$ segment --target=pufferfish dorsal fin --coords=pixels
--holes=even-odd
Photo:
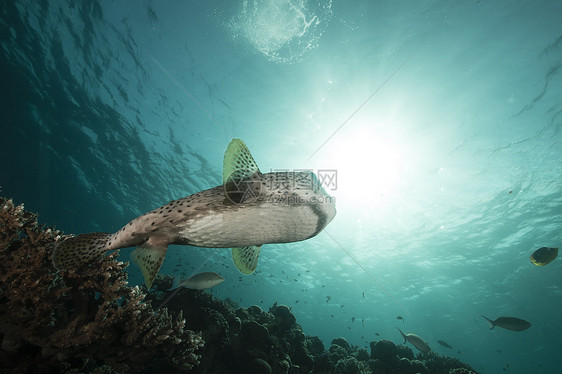
[[[239,139],[233,139],[229,144],[225,152],[223,164],[223,182],[225,197],[224,204],[227,205],[249,203],[258,199],[260,195],[262,187],[261,177],[262,175],[256,163],[244,142]]]
[[[253,245],[255,246],[238,247],[232,248],[232,255],[234,263],[241,273],[245,274],[250,274],[254,272],[257,267],[258,260],[261,248],[261,245]]]
[[[252,178],[255,174],[260,173],[260,171],[248,148],[242,140],[234,138],[229,144],[225,152],[223,162],[223,183],[225,184],[234,181],[239,181]]]

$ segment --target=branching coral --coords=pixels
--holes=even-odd
[[[112,253],[99,261],[63,274],[57,273],[51,262],[51,254],[57,241],[65,239],[62,233],[37,225],[37,215],[24,211],[23,205],[15,206],[11,200],[0,198],[0,336],[2,343],[0,354],[4,366],[23,371],[68,370],[72,369],[89,370],[104,364],[119,372],[139,371],[156,362],[183,369],[190,369],[197,364],[199,358],[194,352],[203,345],[201,335],[187,329],[181,312],[171,317],[165,308],[154,314],[150,302],[144,302],[145,294],[137,287],[128,287],[125,269],[129,263],[116,262],[117,252]]]
[[[455,369],[451,369],[449,372],[449,374],[475,374],[474,372],[468,369],[464,368],[459,368]]]
[[[441,356],[433,352],[424,353],[420,352],[417,356],[417,359],[423,361],[431,373],[439,373],[448,374],[452,369],[461,370],[460,373],[476,373],[468,365],[455,358],[443,356]],[[464,369],[465,371],[461,371]]]

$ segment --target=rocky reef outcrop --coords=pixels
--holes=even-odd
[[[410,348],[385,340],[370,342],[370,351],[349,344],[344,337],[334,338],[327,349],[318,337],[306,335],[288,306],[275,304],[266,311],[256,305],[245,308],[241,308],[230,300],[220,300],[207,293],[182,288],[165,306],[171,310],[182,310],[189,319],[191,328],[201,332],[206,345],[201,349],[201,363],[191,371],[197,373],[239,373],[290,374],[319,373],[356,374],[437,374],[476,373],[467,365],[456,359],[442,356],[432,353],[415,355]],[[150,293],[146,298],[152,300],[154,305],[159,305],[171,292],[166,290],[172,285],[173,277],[158,275],[155,284],[156,292]]]

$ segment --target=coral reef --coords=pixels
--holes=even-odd
[[[314,357],[310,354],[305,343],[307,338],[288,307],[281,305],[274,305],[266,312],[256,305],[248,308],[236,308],[221,300],[213,298],[211,294],[188,289],[183,289],[165,306],[171,310],[183,310],[189,317],[190,325],[202,331],[203,339],[208,343],[201,349],[201,363],[192,370],[197,373],[245,373],[249,372],[268,373],[311,373],[315,365]],[[158,275],[154,285],[157,291],[148,296],[155,305],[167,297],[167,288],[171,283],[171,277]],[[311,344],[320,354],[324,351],[321,341],[317,338]]]
[[[474,374],[476,371],[466,364],[455,358],[449,357],[441,356],[433,352],[424,353],[420,352],[417,357],[418,360],[422,360],[427,367],[430,373],[441,373],[448,374],[452,371],[456,373]]]
[[[201,351],[201,363],[192,370],[197,373],[247,373],[300,374],[304,373],[319,374],[335,373],[340,374],[449,374],[450,370],[471,370],[469,366],[455,359],[436,355],[432,353],[415,356],[411,349],[402,345],[397,346],[389,340],[373,341],[370,345],[370,352],[349,344],[345,338],[339,337],[332,340],[330,347],[326,350],[321,340],[314,336],[306,336],[288,306],[274,304],[267,312],[256,305],[245,308],[241,308],[229,300],[215,299],[211,294],[182,288],[165,306],[171,310],[182,310],[189,317],[190,327],[201,331],[206,344]],[[156,291],[146,296],[156,305],[167,298],[173,280],[171,276],[159,275],[155,282]]]
[[[465,373],[464,369],[468,373],[477,374],[468,365],[454,358],[439,355],[433,352],[425,353],[419,353],[416,357],[410,348],[402,345],[397,346],[393,343],[387,340],[380,340],[375,342],[370,342],[371,352],[371,360],[369,360],[369,366],[373,373],[396,374],[414,374],[418,373],[425,374],[448,374],[453,370],[461,370],[454,372]]]
[[[127,287],[127,274],[124,270],[128,264],[116,261],[116,252],[74,271],[59,274],[51,263],[51,254],[57,241],[67,238],[54,229],[38,226],[36,215],[25,211],[23,205],[15,206],[11,200],[0,197],[0,338],[2,342],[0,357],[4,368],[20,372],[84,372],[102,369],[106,372],[138,372],[154,365],[173,368],[190,369],[198,363],[198,355],[194,352],[203,345],[199,334],[187,329],[181,311],[172,317],[165,309],[155,314],[149,303],[144,301],[145,294],[137,287]]]
[[[59,273],[53,268],[50,257],[56,242],[66,238],[61,233],[38,225],[36,216],[13,204],[11,200],[0,198],[0,334],[1,344],[0,359],[5,370],[20,372],[120,373],[165,371],[169,374],[190,371],[194,373],[319,374],[440,374],[477,373],[467,365],[455,359],[428,353],[415,355],[410,348],[384,340],[370,342],[370,351],[349,344],[344,337],[334,338],[327,350],[319,337],[305,335],[289,307],[275,304],[266,311],[257,306],[241,308],[230,300],[220,300],[207,293],[183,288],[161,308],[153,311],[152,305],[159,305],[171,295],[172,276],[160,275],[156,278],[153,291],[148,293],[144,287],[128,287],[125,269],[128,264],[117,261],[115,252],[96,262],[70,272]]]
[[[468,369],[464,368],[458,368],[454,369],[451,369],[449,372],[449,374],[475,374],[474,372]]]

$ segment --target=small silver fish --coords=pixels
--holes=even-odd
[[[191,289],[200,290],[204,290],[209,289],[216,286],[224,281],[224,279],[221,275],[214,272],[203,272],[185,279],[177,281],[179,282],[173,286],[172,289],[175,289],[179,287],[183,287]]]
[[[398,328],[401,334],[404,339],[404,343],[408,342],[410,343],[420,351],[426,353],[431,351],[431,348],[429,346],[427,342],[417,335],[410,333],[405,334]]]
[[[454,348],[446,342],[442,340],[437,340],[437,341],[441,346],[451,349]]]
[[[106,251],[135,246],[139,246],[131,255],[132,261],[141,269],[146,285],[150,289],[164,259],[168,246],[174,244],[213,248],[232,248],[232,257],[237,268],[244,274],[250,274],[256,269],[262,243],[287,243],[305,240],[317,235],[330,223],[336,214],[335,200],[325,192],[313,172],[283,172],[261,173],[249,150],[241,140],[233,139],[226,148],[223,164],[223,184],[168,203],[131,221],[116,233],[96,233],[82,234],[59,243],[54,250],[52,258],[55,267],[60,270],[74,269],[103,255]]]
[[[490,330],[497,326],[506,329],[514,331],[522,331],[527,329],[531,327],[531,323],[519,318],[513,317],[508,317],[502,316],[493,321],[482,315],[481,316],[487,320],[490,325]]]

